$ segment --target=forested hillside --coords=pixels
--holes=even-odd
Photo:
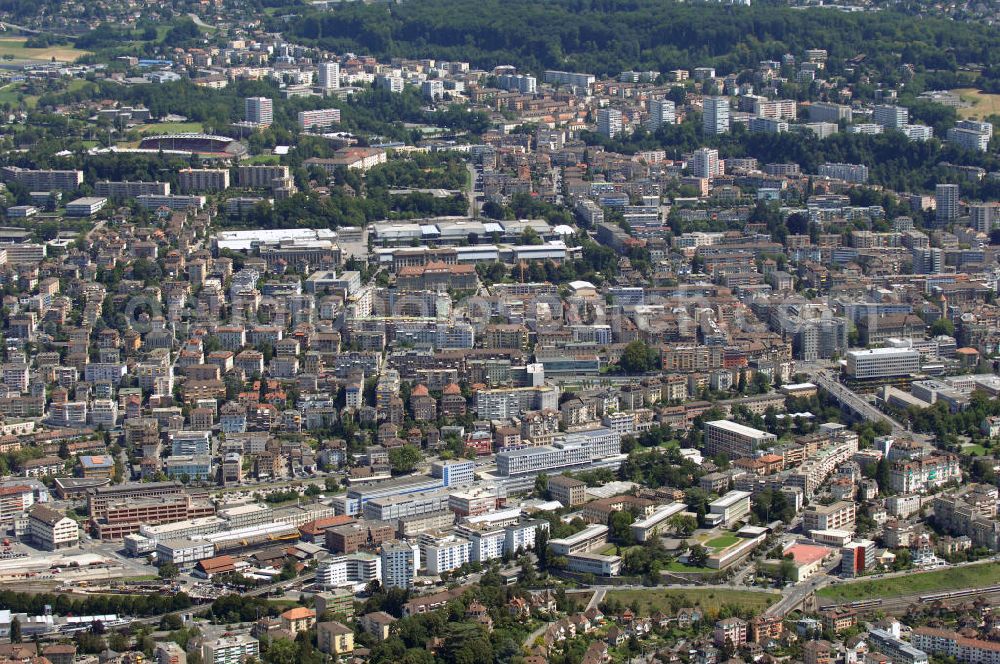
[[[949,70],[952,77],[958,65],[989,64],[997,58],[999,30],[982,25],[935,19],[922,19],[890,11],[848,14],[834,10],[800,10],[771,6],[734,7],[711,4],[688,4],[659,0],[409,0],[398,5],[347,3],[335,10],[306,12],[279,26],[290,37],[337,51],[372,54],[382,58],[394,56],[469,60],[481,67],[512,63],[528,70],[555,68],[610,74],[637,68],[665,70],[713,63],[724,74],[788,52],[801,53],[804,48],[826,48],[836,62],[862,55],[866,65],[889,72],[903,62],[922,68]]]

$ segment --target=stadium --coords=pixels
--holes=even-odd
[[[242,143],[230,137],[197,133],[178,133],[144,137],[140,143],[139,148],[145,150],[161,150],[174,153],[183,152],[210,157],[239,159],[246,155],[247,147]]]

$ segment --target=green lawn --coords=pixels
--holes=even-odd
[[[705,546],[714,550],[719,551],[727,548],[737,543],[741,539],[734,535],[724,534],[707,541]]]
[[[978,444],[967,444],[962,446],[961,451],[962,454],[973,456],[983,456],[987,454],[987,450],[982,445]]]
[[[15,106],[18,103],[22,88],[21,84],[13,83],[0,87],[0,103],[8,103]]]
[[[707,574],[717,572],[718,570],[700,567],[690,566],[675,560],[673,560],[665,566],[664,570],[670,572],[676,573],[697,574]]]
[[[897,577],[875,580],[863,580],[826,587],[817,591],[817,596],[824,599],[847,602],[871,598],[889,598],[920,593],[967,588],[1000,584],[1000,563],[987,563],[921,573],[913,573]]]
[[[203,125],[199,122],[166,122],[141,125],[137,126],[135,130],[144,135],[154,135],[180,133],[198,133],[203,131]]]
[[[606,600],[616,599],[626,606],[631,606],[634,601],[639,601],[640,614],[648,615],[657,611],[668,611],[671,607],[671,598],[679,598],[683,605],[698,606],[707,611],[716,611],[725,605],[732,605],[753,611],[760,611],[777,601],[780,597],[780,593],[775,593],[734,590],[706,589],[672,589],[652,588],[640,590],[612,590],[607,593]]]
[[[240,163],[246,164],[261,165],[276,165],[280,163],[280,159],[277,155],[263,154],[255,155],[244,160]]]

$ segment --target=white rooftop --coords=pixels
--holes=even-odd
[[[727,420],[718,420],[707,422],[705,426],[711,426],[729,431],[744,436],[756,438],[765,437],[774,438],[774,435],[751,427]]]

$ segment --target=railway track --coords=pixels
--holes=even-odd
[[[849,602],[822,604],[818,607],[822,610],[841,608],[856,610],[860,612],[895,610],[905,609],[912,605],[926,605],[940,602],[947,604],[972,599],[982,598],[1000,603],[1000,585],[994,585],[981,588],[973,588],[927,593],[913,594],[889,598],[883,598],[860,600]]]

